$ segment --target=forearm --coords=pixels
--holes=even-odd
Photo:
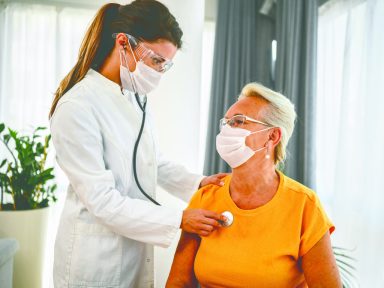
[[[162,159],[159,163],[158,168],[158,184],[164,189],[168,192],[182,200],[188,202],[192,196],[195,191],[199,189],[199,185],[204,177],[203,175],[200,175],[189,172],[186,168],[173,162]]]
[[[197,235],[183,232],[180,239],[174,258],[170,273],[166,285],[166,287],[172,288],[177,287],[189,288],[190,287],[197,287],[198,282],[195,276],[193,267],[196,254],[200,243],[200,239]]]
[[[302,265],[306,281],[309,287],[319,288],[323,287],[336,288],[341,288],[342,285],[339,272],[332,249],[329,232],[327,232],[319,242],[310,250],[303,256],[302,261]]]

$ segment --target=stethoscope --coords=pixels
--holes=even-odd
[[[134,146],[133,155],[133,172],[135,181],[141,193],[148,199],[155,204],[160,206],[160,203],[153,199],[149,194],[145,192],[141,185],[140,185],[137,173],[137,162],[136,164],[137,156],[137,152],[140,141],[143,131],[145,123],[146,115],[146,111],[147,97],[145,94],[143,97],[143,101],[141,102],[139,96],[137,92],[134,93],[136,101],[139,107],[142,112],[142,119],[140,129]],[[228,227],[232,225],[234,218],[233,214],[229,211],[225,211],[221,214],[226,217],[226,221],[219,221],[220,225],[224,227]]]
[[[140,184],[139,181],[137,173],[137,152],[140,141],[144,128],[146,116],[146,111],[147,97],[145,94],[143,97],[143,103],[141,103],[139,95],[136,91],[134,94],[137,103],[142,112],[142,119],[140,128],[139,133],[135,142],[133,153],[132,161],[134,178],[137,186],[142,194],[148,199],[155,204],[161,206],[160,203],[159,203],[148,194],[145,191]]]
[[[132,160],[133,172],[135,181],[138,188],[143,195],[154,204],[161,206],[161,204],[154,199],[147,193],[145,191],[140,184],[137,173],[137,152],[144,128],[146,117],[147,94],[143,96],[143,102],[140,101],[140,97],[137,91],[135,81],[131,74],[130,74],[133,85],[135,98],[137,103],[139,107],[142,112],[142,119],[140,128],[134,147]],[[233,215],[230,211],[226,211],[221,214],[226,217],[226,221],[219,221],[220,225],[224,227],[228,227],[232,224],[234,219]]]
[[[140,101],[140,97],[137,91],[138,91],[137,86],[135,80],[131,74],[130,72],[129,74],[132,84],[133,90],[136,101],[139,107],[142,112],[142,119],[140,128],[139,133],[135,142],[133,153],[132,162],[134,178],[137,186],[141,193],[149,200],[155,204],[161,206],[160,203],[159,203],[148,194],[145,191],[142,187],[139,181],[137,173],[137,152],[144,128],[146,116],[146,114],[147,95],[143,95],[143,102]],[[129,67],[127,61],[125,57],[125,52],[124,53],[124,58],[126,62],[126,66]],[[132,52],[133,50],[128,40],[128,44],[130,48]],[[123,58],[120,53],[120,60],[122,63],[123,59]],[[123,46],[124,51],[125,51],[126,45]]]

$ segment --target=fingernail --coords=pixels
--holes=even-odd
[[[225,183],[222,181],[220,182],[220,186],[224,186]]]

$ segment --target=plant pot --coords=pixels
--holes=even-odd
[[[49,216],[51,208],[46,208],[30,210],[14,211],[0,211],[0,238],[15,238],[19,243],[20,250],[15,254],[14,265],[13,288],[39,288],[43,287],[43,276],[47,234]]]
[[[0,287],[5,288],[12,288],[13,286],[12,282],[13,280],[13,263],[14,255],[18,249],[18,244],[17,240],[10,238],[0,238]]]

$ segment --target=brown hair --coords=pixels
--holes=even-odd
[[[115,3],[110,3],[103,6],[99,9],[88,29],[84,37],[80,47],[77,63],[64,78],[55,92],[55,96],[50,110],[49,117],[52,116],[61,97],[77,83],[83,79],[90,68],[94,69],[98,71],[114,47],[115,42],[112,36],[113,33],[127,33],[139,39],[151,42],[161,39],[167,40],[174,44],[177,48],[181,48],[182,44],[182,37],[183,33],[178,23],[167,7],[155,0],[137,0],[127,5],[122,5]]]

